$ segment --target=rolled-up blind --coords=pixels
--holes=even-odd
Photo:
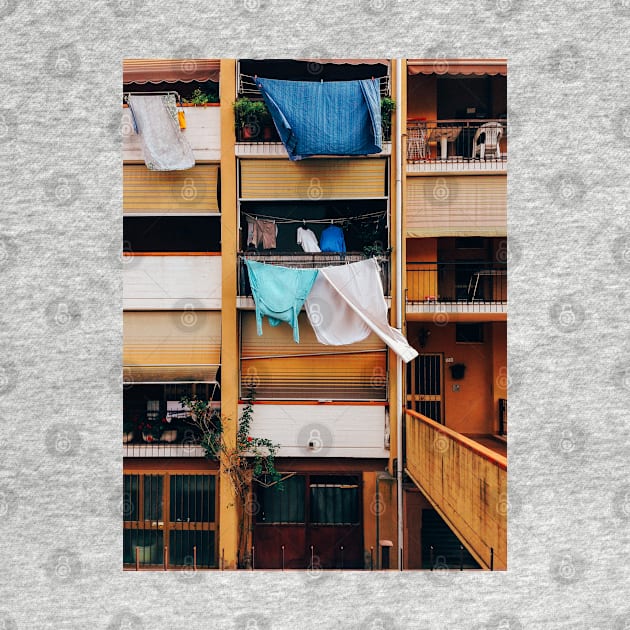
[[[273,329],[264,319],[262,336],[258,336],[256,331],[255,312],[242,312],[241,320],[241,395],[247,397],[250,385],[254,386],[257,398],[283,400],[385,400],[387,381],[387,355],[385,345],[374,333],[364,341],[346,346],[328,346],[319,343],[305,313],[299,315],[300,343],[296,344],[293,340],[292,328],[284,323]]]
[[[218,173],[218,164],[199,164],[190,169],[182,171],[150,171],[142,164],[124,164],[123,169],[123,211],[124,215],[137,214],[215,214],[219,212],[217,191]]]
[[[241,198],[248,200],[265,200],[286,199],[299,200],[381,198],[386,197],[386,160],[381,158],[367,159],[328,159],[324,158],[292,162],[285,160],[261,160],[247,159],[241,160]]]
[[[123,364],[125,380],[134,383],[194,382],[215,382],[220,361],[221,327],[220,311],[160,311],[140,312],[128,311],[123,313]]]
[[[407,237],[471,236],[507,236],[507,177],[503,175],[472,175],[470,176],[447,176],[411,177],[407,179],[407,194],[406,233]]]

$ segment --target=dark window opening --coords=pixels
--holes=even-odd
[[[388,249],[387,205],[385,200],[363,200],[358,201],[326,202],[245,202],[241,204],[241,238],[240,243],[241,251],[253,250],[247,247],[247,215],[261,218],[270,217],[278,218],[277,226],[276,249],[266,251],[282,253],[303,252],[302,247],[297,244],[297,229],[303,226],[313,231],[319,243],[321,239],[321,234],[330,224],[330,220],[343,229],[347,252],[373,253],[372,248],[380,248],[383,252]],[[284,224],[282,220],[292,220]]]
[[[486,239],[482,237],[462,237],[455,239],[455,245],[456,249],[486,249]]]
[[[480,323],[460,323],[456,325],[456,342],[461,343],[483,343],[484,339],[484,326]]]
[[[124,251],[137,253],[146,252],[220,252],[221,224],[220,217],[160,216],[149,217],[123,217],[123,229]]]
[[[258,486],[256,492],[257,499],[260,507],[257,518],[257,523],[274,524],[305,523],[305,476],[295,475],[283,481],[281,490],[277,485],[270,487]]]
[[[452,119],[472,119],[501,118],[505,117],[507,108],[506,77],[468,77],[448,76],[437,79],[437,114],[439,120]]]
[[[354,525],[360,523],[359,508],[359,484],[357,478],[338,476],[312,476],[310,480],[310,523],[324,525]]]

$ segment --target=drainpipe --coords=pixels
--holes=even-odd
[[[396,328],[402,332],[402,263],[402,175],[403,171],[402,156],[402,122],[401,118],[402,88],[402,62],[399,57],[396,61],[396,112],[395,117],[396,149],[395,153],[396,165],[396,176],[395,180],[396,200],[395,208],[396,216],[396,239],[395,243],[396,259]],[[403,534],[403,496],[402,492],[403,478],[403,448],[402,389],[402,359],[396,354],[396,406],[397,428],[397,471],[397,541],[399,570],[402,570]]]

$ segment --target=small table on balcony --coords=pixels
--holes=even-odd
[[[447,152],[448,142],[454,142],[460,134],[462,128],[458,126],[446,126],[442,127],[437,127],[431,130],[429,137],[430,141],[439,141],[440,145],[440,160],[447,160]]]
[[[468,286],[468,290],[469,300],[474,301],[476,297],[476,293],[478,288],[480,277],[489,277],[506,276],[508,271],[499,269],[495,269],[493,270],[483,270],[473,273],[470,278]]]

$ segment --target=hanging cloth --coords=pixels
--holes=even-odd
[[[322,82],[280,80],[256,78],[255,82],[262,94],[283,143],[292,161],[298,160],[315,155],[366,155],[382,152],[380,79]]]
[[[418,353],[398,330],[388,324],[388,309],[384,298],[379,266],[375,258],[350,264],[321,268],[305,303],[306,312],[319,342],[326,345],[345,345],[363,341],[372,331],[381,339],[406,363],[417,357]]]
[[[322,232],[320,240],[320,247],[322,252],[327,252],[346,253],[346,245],[343,231],[339,226],[331,225]]]
[[[258,219],[247,216],[248,229],[247,246],[252,245],[256,247],[262,246],[263,249],[275,249],[277,245],[276,240],[278,230],[275,221],[266,219]]]
[[[307,228],[299,227],[297,230],[297,244],[301,245],[304,252],[312,253],[316,253],[321,251],[321,250],[318,244],[317,238],[313,231]]]
[[[174,95],[162,96],[158,95],[144,96],[130,95],[128,100],[142,144],[145,164],[149,170],[160,171],[186,170],[192,168],[195,164],[194,154],[186,138],[179,128],[175,99]]]
[[[262,336],[262,318],[267,315],[270,326],[277,326],[283,321],[287,322],[293,329],[294,342],[299,343],[298,315],[309,293],[318,274],[318,269],[301,269],[270,265],[246,259],[246,264],[256,309],[257,334]]]

